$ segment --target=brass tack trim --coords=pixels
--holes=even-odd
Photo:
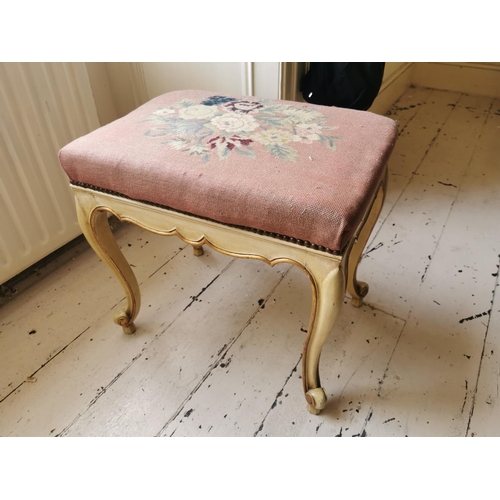
[[[221,222],[216,220],[179,210],[160,204],[144,200],[136,200],[123,194],[108,189],[77,181],[70,181],[70,184],[80,187],[131,200],[182,214],[217,223],[230,227],[252,232],[262,235],[268,236],[279,240],[283,240],[291,243],[335,255],[342,255],[341,251],[335,250],[317,245],[310,242],[277,233],[270,232],[259,229],[238,225]]]

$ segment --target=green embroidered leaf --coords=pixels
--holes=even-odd
[[[301,121],[306,122],[314,121],[318,123],[324,121],[325,117],[321,114],[315,111],[301,108],[296,108],[291,106],[287,106],[281,111],[285,114],[290,117],[294,117],[301,120]]]
[[[163,137],[167,135],[169,135],[169,130],[170,129],[162,127],[164,128],[154,128],[147,130],[144,134],[145,136],[152,137]]]
[[[186,152],[192,156],[199,156],[208,154],[210,150],[205,146],[201,144],[195,144],[187,149]]]
[[[278,128],[283,126],[283,120],[281,117],[273,115],[269,116],[263,115],[259,115],[258,120],[262,123],[272,127]]]
[[[228,148],[224,147],[220,148],[216,148],[218,149],[218,155],[220,159],[224,159],[228,157],[230,153],[230,151]]]
[[[154,121],[158,123],[167,123],[173,119],[174,117],[175,119],[175,115],[161,115],[159,116],[155,116]]]
[[[279,113],[283,112],[283,110],[284,106],[280,105],[269,105],[271,106],[267,106],[260,112],[271,113]],[[260,116],[259,114],[259,118],[260,120]]]
[[[285,145],[275,144],[270,145],[266,146],[266,150],[275,157],[279,158],[286,161],[291,161],[295,162],[297,154],[295,150],[290,147]]]
[[[289,117],[286,117],[281,120],[280,124],[280,128],[283,129],[287,130],[293,134],[295,135],[296,133],[295,121],[289,119]]]
[[[253,151],[248,149],[244,149],[236,148],[232,150],[235,151],[239,154],[243,156],[254,158],[256,157]]]
[[[336,149],[336,145],[334,141],[334,139],[338,139],[338,137],[332,136],[320,136],[320,142],[325,145],[329,148],[335,151]]]

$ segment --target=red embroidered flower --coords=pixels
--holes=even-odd
[[[217,147],[217,143],[223,144],[226,140],[226,139],[227,138],[218,136],[208,140],[208,143],[210,147],[210,149],[213,149]]]
[[[242,145],[247,146],[251,145],[249,144],[255,141],[252,140],[250,139],[244,139],[237,135],[235,135],[231,137],[230,141],[234,142],[238,142]]]
[[[208,140],[208,144],[211,150],[217,147],[221,147],[225,144],[226,149],[232,150],[236,147],[243,146],[248,146],[254,141],[250,139],[244,139],[237,135],[235,135],[229,138],[218,136],[212,138]]]
[[[225,105],[222,106],[229,110],[239,114],[246,114],[254,112],[259,109],[265,107],[260,102],[254,101],[234,101],[223,104]]]

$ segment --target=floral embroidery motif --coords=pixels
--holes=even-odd
[[[327,117],[312,108],[295,106],[267,100],[247,100],[215,95],[197,102],[189,99],[185,99],[166,108],[156,110],[148,116],[148,121],[154,123],[144,134],[152,138],[166,137],[166,141],[161,143],[190,155],[200,157],[206,163],[216,153],[219,159],[224,159],[233,153],[251,158],[255,158],[259,151],[265,150],[269,154],[284,161],[296,161],[297,152],[293,145],[299,143],[308,144],[318,142],[335,151],[335,142],[339,137],[324,133],[339,128],[325,125]]]
[[[236,113],[241,114],[254,113],[265,106],[259,102],[253,101],[233,101],[225,104],[222,106],[225,108]]]
[[[259,123],[251,116],[238,114],[233,112],[229,112],[217,116],[210,121],[217,129],[227,132],[251,132],[259,127]]]

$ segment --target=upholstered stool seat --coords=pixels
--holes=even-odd
[[[371,113],[292,102],[223,95],[199,91],[177,91],[157,97],[126,116],[71,143],[62,149],[59,158],[75,192],[80,223],[83,231],[96,251],[112,266],[125,287],[130,307],[118,315],[117,321],[128,331],[134,331],[133,320],[138,313],[139,294],[133,273],[110,236],[102,215],[108,211],[163,234],[176,234],[193,245],[199,254],[204,243],[231,255],[261,259],[271,264],[285,261],[298,265],[308,273],[313,289],[314,309],[304,349],[304,388],[310,411],[317,413],[325,405],[318,373],[319,351],[339,311],[346,285],[356,304],[360,305],[368,286],[355,280],[357,263],[383,202],[387,161],[395,142],[398,128],[392,120]]]

